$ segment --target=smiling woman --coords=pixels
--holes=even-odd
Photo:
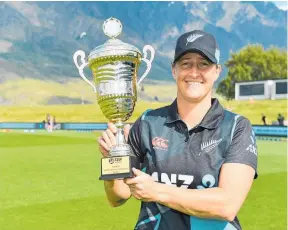
[[[241,226],[238,220],[237,215],[251,187],[254,178],[257,178],[257,162],[258,156],[255,137],[252,127],[248,119],[225,110],[216,98],[212,98],[213,85],[222,70],[219,64],[220,52],[214,35],[198,30],[182,34],[177,40],[174,59],[172,66],[172,73],[177,85],[177,97],[172,105],[145,112],[139,117],[130,130],[126,126],[125,133],[134,155],[141,164],[141,170],[133,168],[135,177],[108,181],[104,182],[106,194],[111,206],[116,207],[122,205],[132,196],[142,201],[140,213],[135,229],[142,230],[158,229],[199,230],[205,229],[222,230],[240,230]],[[115,135],[117,128],[110,122],[108,128],[99,139],[100,150],[104,158],[115,143]]]

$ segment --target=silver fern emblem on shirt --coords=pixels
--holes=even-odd
[[[188,38],[187,36],[187,40],[186,47],[187,45],[187,44],[193,42],[199,38],[203,36],[204,35],[198,34],[194,34],[190,35]]]
[[[201,144],[201,153],[200,151],[199,156],[202,152],[206,152],[207,153],[213,149],[217,146],[219,145],[222,140],[222,138],[218,140],[213,140],[207,141]]]

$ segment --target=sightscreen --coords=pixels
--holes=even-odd
[[[253,96],[257,95],[261,96],[265,94],[264,89],[264,83],[260,83],[258,84],[242,85],[239,86],[239,95],[242,96]]]
[[[287,88],[288,84],[287,86],[287,81],[285,82],[276,82],[276,94],[287,94]]]

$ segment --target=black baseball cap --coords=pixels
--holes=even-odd
[[[193,31],[182,34],[178,39],[176,45],[174,59],[173,63],[177,62],[181,57],[187,53],[191,52],[195,52],[199,53],[208,59],[212,62],[216,64],[219,64],[220,57],[220,53],[217,42],[214,36],[213,35],[208,33],[201,30],[193,30]]]

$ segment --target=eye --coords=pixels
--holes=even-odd
[[[206,61],[204,61],[199,63],[199,68],[204,68],[209,66],[211,64]]]
[[[181,65],[182,68],[189,68],[190,64],[187,62],[183,62]]]

